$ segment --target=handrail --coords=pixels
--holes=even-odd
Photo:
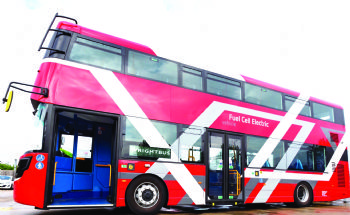
[[[38,51],[40,51],[42,49],[48,49],[53,51],[62,52],[60,53],[65,53],[64,51],[60,50],[52,49],[44,47],[42,47],[44,43],[49,32],[49,31],[53,31],[62,32],[62,33],[71,35],[70,33],[61,31],[62,30],[51,29],[51,28],[57,17],[66,19],[71,20],[75,22],[75,24],[78,24],[77,20],[73,18],[68,17],[60,15],[57,14],[59,13],[56,13],[47,31],[46,32],[44,37],[39,47]]]
[[[195,158],[193,154],[194,154],[194,152],[193,147],[191,148],[189,148],[188,153],[188,161],[190,161],[194,162],[195,160]]]
[[[241,192],[241,176],[239,172],[237,171],[239,170],[229,170],[229,174],[233,174],[238,176],[236,177],[237,183],[237,193],[235,194],[232,195],[238,196]]]
[[[111,185],[111,176],[112,172],[111,171],[112,167],[111,164],[95,164],[96,167],[109,167],[110,172],[109,177],[109,188]]]
[[[59,162],[55,162],[54,171],[53,185],[54,187],[55,185],[55,181],[56,173],[57,163]]]

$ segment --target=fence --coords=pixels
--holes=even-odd
[[[13,170],[0,170],[0,175],[13,176],[15,175],[15,171]]]

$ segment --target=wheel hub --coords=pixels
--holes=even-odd
[[[159,191],[157,187],[157,186],[152,183],[142,183],[136,188],[134,197],[135,199],[135,201],[140,207],[147,208],[154,206],[158,201],[159,199]]]
[[[142,194],[142,196],[143,200],[147,201],[151,201],[153,198],[153,192],[149,189],[145,190]]]
[[[309,199],[309,193],[308,188],[304,185],[303,184],[299,186],[297,190],[297,196],[299,200],[299,201],[304,203],[305,202]]]

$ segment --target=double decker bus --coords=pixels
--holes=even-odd
[[[56,14],[39,49],[47,49],[34,85],[11,82],[3,100],[9,109],[13,88],[31,93],[31,101],[37,117],[43,124],[43,135],[41,147],[26,153],[20,158],[14,184],[14,198],[16,202],[34,206],[39,209],[79,207],[129,207],[135,214],[155,214],[163,207],[187,205],[209,206],[260,203],[291,203],[301,207],[308,206],[315,201],[331,201],[350,197],[348,156],[347,150],[350,144],[342,141],[345,131],[344,113],[341,106],[244,76],[229,77],[159,57],[149,47],[82,27],[73,19]],[[59,22],[56,29],[51,29],[57,17],[69,20]],[[53,36],[46,48],[43,44],[50,31]],[[24,86],[34,87],[31,91],[24,90]]]

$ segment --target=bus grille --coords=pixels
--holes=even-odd
[[[337,168],[338,183],[338,187],[345,187],[345,172],[344,165],[340,164],[339,164]]]

